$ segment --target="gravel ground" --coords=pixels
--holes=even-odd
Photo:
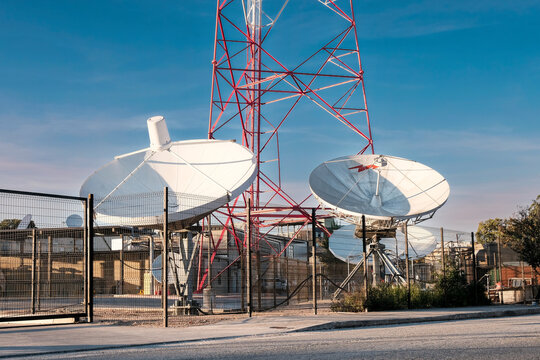
[[[162,326],[162,318],[161,312],[152,311],[122,310],[114,310],[96,309],[95,314],[94,321],[107,325],[122,325],[152,327],[158,327]],[[215,324],[224,321],[248,318],[248,314],[222,313],[218,313],[211,315],[181,316],[169,315],[169,327],[185,327]],[[252,316],[292,316],[313,315],[312,303],[301,303],[296,305],[284,306],[270,311],[262,312],[254,312]],[[324,300],[318,303],[318,314],[330,313],[331,300]]]

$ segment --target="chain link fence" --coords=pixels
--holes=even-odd
[[[167,315],[180,314],[194,314],[199,306],[196,300],[202,296],[194,295],[196,274],[201,258],[196,252],[199,248],[202,236],[201,227],[195,224],[228,200],[225,198],[213,198],[182,193],[167,192],[156,192],[95,198],[94,243],[94,309],[96,318],[104,320],[167,320]]]
[[[264,311],[312,303],[314,292],[319,300],[334,300],[337,289],[347,292],[362,291],[364,284],[363,267],[344,281],[354,270],[356,262],[343,262],[329,252],[327,239],[318,233],[317,243],[316,282],[312,280],[313,269],[312,232],[300,226],[286,233],[252,234],[251,260],[249,262],[245,236],[245,217],[229,221],[215,208],[226,200],[176,193],[154,192],[94,199],[93,223],[87,224],[89,200],[83,198],[0,190],[0,320],[64,316],[85,317],[92,306],[97,319],[111,321],[142,320],[160,321],[169,317],[201,314],[247,312],[250,298],[252,311]],[[501,292],[502,288],[525,291],[535,276],[529,266],[503,248],[502,255],[497,245],[477,246],[474,259],[470,235],[443,230],[443,241],[427,256],[409,261],[409,279],[423,288],[432,287],[438,276],[450,268],[460,269],[469,282],[478,281],[489,287],[494,301],[523,301],[515,295],[511,298]],[[383,263],[375,270],[370,259],[367,280],[371,285],[375,271],[380,281],[391,282],[392,278]],[[407,268],[405,259],[389,252],[389,257],[404,277]],[[91,255],[87,252],[90,228],[93,234]],[[88,255],[92,257],[91,267],[87,262]],[[90,267],[92,278],[86,276]],[[248,282],[248,267],[252,276]]]
[[[83,198],[0,190],[0,321],[7,321],[11,319],[58,317],[68,315],[76,317],[86,316],[87,307],[86,294],[86,235],[88,230],[86,225],[87,201]]]

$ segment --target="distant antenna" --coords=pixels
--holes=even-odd
[[[32,217],[32,215],[30,214],[28,214],[24,216],[17,227],[17,229],[27,229],[30,224]]]

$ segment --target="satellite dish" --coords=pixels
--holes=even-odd
[[[32,217],[32,215],[30,214],[26,214],[21,220],[18,226],[17,225],[17,229],[27,229],[30,224]]]
[[[81,216],[76,214],[71,214],[73,215],[68,216],[66,220],[66,223],[67,227],[71,228],[76,227],[82,227],[83,223],[83,220]]]
[[[170,252],[169,254],[168,269],[167,273],[168,277],[168,283],[171,284],[177,281],[177,276],[179,282],[184,283],[187,281],[188,274],[185,273],[182,264],[182,258],[179,254]],[[156,257],[152,263],[152,274],[155,279],[161,284],[162,278],[162,256],[161,254]]]
[[[341,227],[334,231],[332,235],[329,239],[329,249],[335,257],[345,262],[349,259],[349,263],[356,264],[362,259],[363,253],[362,240],[355,236],[356,225],[352,224]],[[416,259],[422,258],[431,253],[440,245],[440,228],[424,226],[414,225],[407,227],[409,247],[409,259]],[[399,228],[396,234],[396,238],[383,238],[378,241],[385,246],[385,251],[395,253],[396,251],[396,239],[397,241],[397,255],[401,258],[405,258],[405,240],[403,230]],[[462,231],[443,229],[445,244],[454,241],[467,233]]]
[[[325,162],[314,169],[309,178],[310,190],[322,205],[329,208],[339,216],[348,218],[351,222],[359,224],[362,214],[371,220],[388,220],[396,222],[412,219],[419,221],[432,216],[434,212],[444,204],[448,198],[450,189],[446,179],[436,171],[418,162],[396,157],[384,155],[352,155],[338,158]]]
[[[98,221],[105,223],[133,226],[150,226],[160,224],[163,212],[163,189],[166,185],[169,189],[169,221],[181,227],[190,225],[220,207],[246,190],[254,180],[257,160],[251,151],[233,141],[213,140],[192,140],[171,142],[165,121],[161,115],[147,119],[151,147],[117,157],[89,177],[81,187],[80,195],[84,197],[92,193],[95,197],[94,203]]]
[[[409,249],[409,259],[420,259],[433,252],[439,243],[437,232],[440,229],[421,226],[415,225],[417,226],[407,226]],[[383,239],[379,242],[385,245],[386,248],[396,254],[396,241],[397,239],[397,256],[401,258],[405,258],[405,236],[402,228],[400,228],[396,233],[396,239]]]
[[[330,252],[337,258],[345,262],[349,262],[355,264],[361,260],[363,255],[363,248],[362,239],[355,237],[355,233],[356,225],[346,225],[334,231],[329,238],[329,243],[328,243]]]

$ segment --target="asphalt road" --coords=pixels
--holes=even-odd
[[[540,359],[540,315],[432,323],[312,332],[284,333],[277,335],[255,336],[222,340],[182,343],[169,345],[153,346],[41,356],[39,358],[136,359],[305,359],[467,359]]]

